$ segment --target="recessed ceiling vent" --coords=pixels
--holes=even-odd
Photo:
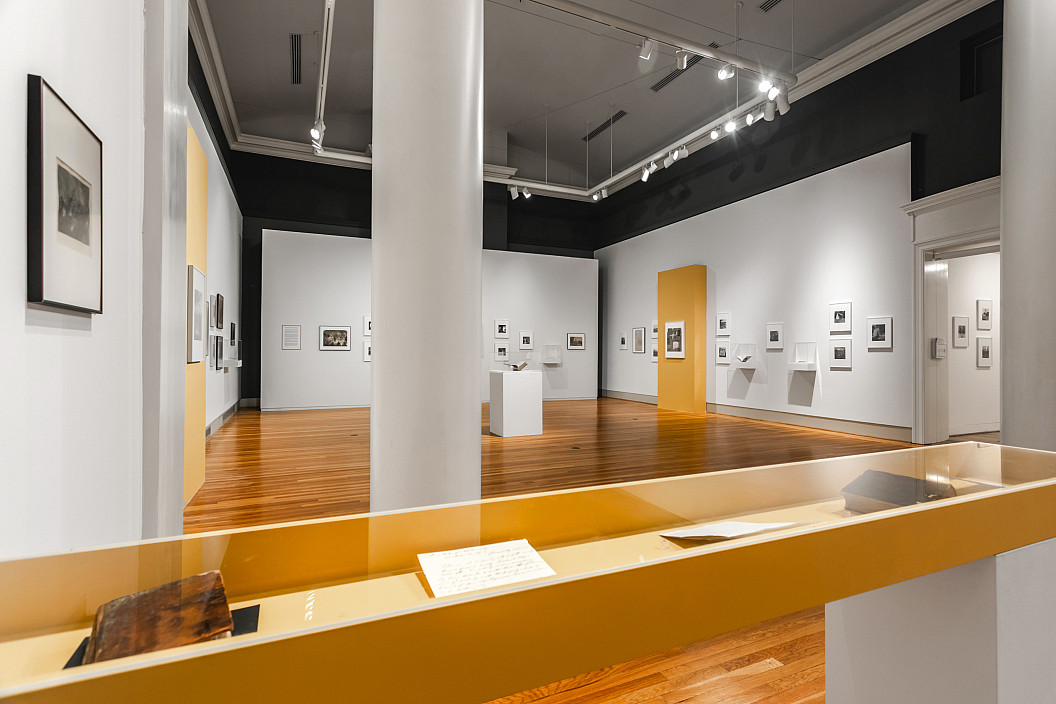
[[[291,84],[301,84],[301,73],[302,65],[301,52],[302,34],[290,34],[291,77]]]
[[[765,0],[757,6],[759,11],[766,13],[770,11],[779,4],[783,0]]]
[[[701,60],[703,57],[697,54],[694,54],[688,58],[686,69],[675,69],[661,79],[651,87],[652,91],[657,92],[668,85],[672,81]],[[711,48],[718,48],[716,44]]]
[[[627,115],[626,111],[622,110],[622,109],[612,115],[611,119],[604,122],[598,127],[593,130],[587,135],[583,137],[583,141],[589,141],[595,138],[609,128],[613,124]]]

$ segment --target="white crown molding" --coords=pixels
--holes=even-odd
[[[917,200],[902,206],[902,210],[908,215],[915,216],[947,208],[954,205],[1001,193],[1001,177],[998,176],[969,184]]]
[[[188,0],[188,28],[199,55],[209,89],[211,93],[229,146],[233,149],[243,138],[238,122],[226,76],[205,0]]]

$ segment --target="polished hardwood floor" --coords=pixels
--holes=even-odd
[[[482,411],[482,496],[489,497],[512,495],[896,449],[908,444],[713,414],[695,415],[662,410],[647,404],[604,398],[596,400],[544,402],[544,433],[540,436],[504,438],[489,435],[487,403]],[[188,533],[359,513],[369,511],[369,408],[272,412],[240,411],[207,442],[205,483],[185,509],[184,528]],[[408,429],[408,442],[413,442],[413,429]]]

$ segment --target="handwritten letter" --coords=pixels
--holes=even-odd
[[[441,597],[555,575],[555,573],[526,539],[440,552],[418,554],[423,571],[435,596]]]

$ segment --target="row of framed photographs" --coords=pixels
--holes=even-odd
[[[852,332],[852,302],[840,302],[830,304],[828,317],[830,334],[844,334]],[[716,315],[716,337],[728,337],[732,335],[732,312],[721,312]],[[767,323],[767,349],[783,349],[781,334],[782,323]],[[871,339],[874,331],[873,325],[885,318],[867,318]],[[889,340],[889,326],[881,332],[880,336]],[[870,349],[885,349],[891,346],[871,346]],[[884,340],[870,340],[876,342],[884,342]],[[885,319],[890,323],[890,317]],[[987,320],[990,312],[987,312]]]
[[[619,350],[626,350],[630,348],[632,352],[642,354],[646,353],[646,327],[633,327],[630,336],[626,333],[621,333],[619,337]],[[659,334],[659,320],[652,320],[650,328],[651,332],[650,336],[653,341],[658,340]],[[653,357],[653,361],[657,361],[657,353],[656,355],[657,344],[654,342],[652,346],[654,351]]]
[[[351,326],[325,326],[319,326],[319,351],[351,351]],[[301,326],[284,324],[281,328],[281,350],[301,350]],[[363,362],[371,362],[372,340],[362,340]],[[364,331],[369,330],[369,317],[364,316]],[[363,333],[369,337],[369,332]]]
[[[577,332],[566,333],[566,350],[585,350],[585,334]],[[494,319],[494,338],[499,339],[509,339],[511,335],[509,319]],[[520,330],[517,337],[519,350],[534,350],[534,332],[530,330]],[[496,361],[504,361],[508,360],[509,343],[496,343]],[[500,346],[504,348],[506,357],[500,360],[499,351]]]

